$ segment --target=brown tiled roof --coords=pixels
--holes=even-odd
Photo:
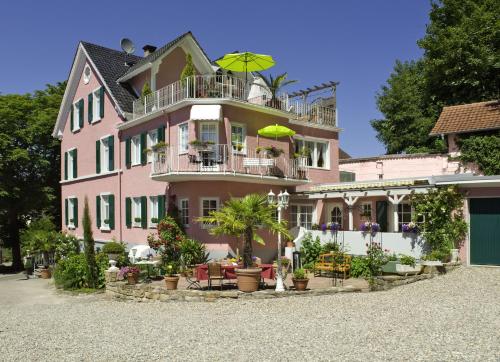
[[[485,130],[500,129],[500,101],[495,101],[481,102],[455,106],[444,107],[442,112],[430,135],[434,135],[456,133],[465,133]]]

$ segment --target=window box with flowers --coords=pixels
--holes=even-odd
[[[188,143],[193,148],[199,151],[205,151],[212,150],[215,143],[211,141],[206,141],[194,140]]]

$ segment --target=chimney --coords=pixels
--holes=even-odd
[[[152,45],[146,45],[142,48],[144,52],[144,57],[146,57],[153,53],[158,48]]]

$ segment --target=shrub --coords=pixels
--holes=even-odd
[[[319,256],[322,252],[322,248],[319,236],[313,240],[311,233],[307,233],[302,241],[301,252],[302,250],[304,264],[312,263],[316,262],[319,258]]]
[[[57,233],[57,237],[55,253],[55,258],[56,262],[63,258],[67,257],[71,255],[78,254],[80,253],[80,243],[77,237],[73,235],[69,234],[65,232]]]
[[[75,254],[60,260],[56,265],[54,272],[54,279],[56,286],[66,289],[75,289],[87,287],[87,264],[85,255],[81,254]]]
[[[350,275],[355,278],[357,278],[361,277],[366,278],[370,277],[370,269],[368,265],[367,259],[363,257],[354,257],[351,262],[351,264]]]
[[[125,252],[125,248],[123,244],[113,241],[106,243],[102,248],[102,252],[106,254],[122,254]]]
[[[293,275],[295,279],[308,279],[306,273],[304,269],[300,268],[294,271]]]
[[[209,254],[206,250],[206,246],[198,241],[193,239],[185,238],[180,244],[182,265],[184,268],[198,264],[203,264],[207,262]]]
[[[404,265],[408,265],[414,267],[415,267],[416,261],[414,257],[406,255],[401,254],[400,257],[400,263]]]
[[[186,237],[175,220],[175,219],[169,216],[165,216],[165,218],[158,223],[157,235],[152,234],[148,236],[148,245],[161,255],[164,263],[175,263],[179,264],[181,256],[181,243]]]
[[[324,244],[322,248],[322,252],[325,253],[336,252],[340,251],[340,245],[337,243],[333,242],[329,242],[325,244]]]

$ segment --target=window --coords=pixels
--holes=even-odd
[[[219,143],[218,142],[218,123],[216,122],[204,122],[200,123],[200,141],[205,142],[212,142],[215,144]]]
[[[205,217],[206,216],[210,216],[210,212],[218,210],[218,206],[219,200],[216,198],[202,198],[201,201],[201,215]],[[210,227],[210,224],[205,223],[201,226],[205,228]]]
[[[295,143],[295,152],[299,153],[303,150],[307,151],[306,157],[307,161],[306,165],[310,167],[323,168],[329,168],[329,143],[326,141],[316,141],[304,139],[296,139],[294,143]]]
[[[131,143],[132,165],[137,165],[141,163],[141,151],[142,153],[141,146],[141,142],[140,135],[135,135],[137,136],[132,137]]]
[[[83,80],[84,84],[88,84],[90,80],[91,76],[91,70],[89,65],[87,63],[84,69],[83,76]]]
[[[101,218],[101,229],[105,230],[109,230],[110,228],[110,208],[109,195],[101,195],[101,210],[100,214]]]
[[[148,224],[150,228],[154,228],[156,227],[158,223],[159,213],[159,200],[158,196],[151,196],[150,199],[150,218],[148,222]]]
[[[179,133],[178,137],[179,141],[179,153],[184,153],[188,152],[188,123],[184,123],[177,126],[179,127],[178,131]]]
[[[106,137],[100,140],[101,144],[100,150],[101,154],[100,155],[101,171],[110,171],[110,165],[109,161],[110,157],[110,148],[109,139],[110,138]]]
[[[69,180],[77,178],[77,150],[78,149],[74,148],[70,150],[68,150],[65,154],[65,163],[66,179],[70,179]]]
[[[290,227],[303,227],[309,230],[312,228],[313,210],[313,205],[291,205],[290,212]]]
[[[153,146],[157,144],[158,142],[158,130],[153,130],[148,133],[147,144],[147,148],[151,150]],[[152,162],[153,160],[153,153],[151,152],[149,152],[147,156],[147,162]]]
[[[181,199],[179,202],[179,210],[181,223],[185,226],[189,226],[189,200],[187,199]]]
[[[372,212],[372,207],[371,203],[363,203],[361,206],[360,214],[361,214],[360,216],[364,217],[368,220],[371,220]]]
[[[93,93],[92,102],[92,114],[93,112],[92,118],[92,122],[96,122],[100,120],[101,118],[100,110],[101,106],[100,104],[101,102],[101,88],[97,88]]]
[[[70,129],[74,132],[80,130],[80,125],[81,121],[80,118],[81,114],[80,107],[80,100],[72,105],[72,117],[73,119],[71,123],[72,128]]]
[[[141,227],[141,207],[142,203],[141,201],[141,197],[135,197],[133,198],[132,199],[132,225],[135,227]]]
[[[77,218],[77,199],[73,197],[69,197],[67,201],[68,208],[67,211],[67,222],[68,228],[73,229],[75,229],[76,226],[78,221]]]
[[[333,206],[333,207],[330,212],[330,222],[339,224],[340,226],[340,228],[342,228],[343,220],[342,210],[340,206]]]
[[[408,203],[402,203],[398,204],[398,229],[401,233],[402,229],[402,224],[407,224],[412,221],[412,209],[410,204]]]
[[[232,147],[233,151],[234,151],[242,153],[246,153],[246,130],[244,125],[238,124],[232,124],[231,127],[231,137]]]

